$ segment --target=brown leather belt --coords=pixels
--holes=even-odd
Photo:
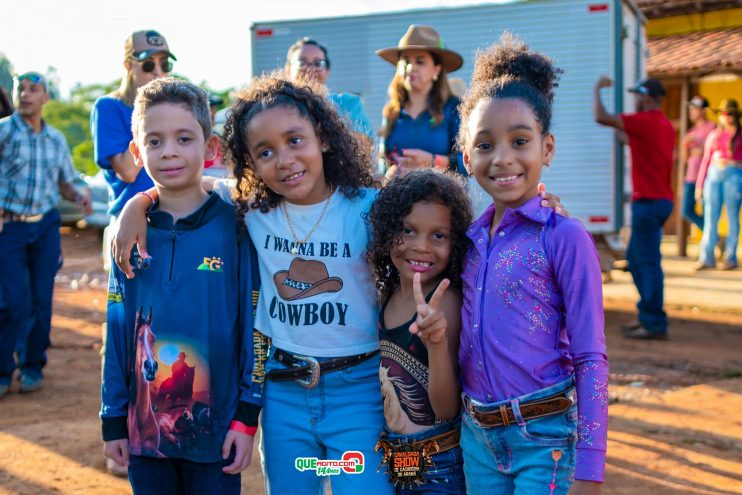
[[[527,421],[564,412],[576,403],[576,392],[574,386],[566,390],[552,395],[531,401],[525,401],[518,404],[522,419]],[[473,402],[468,396],[464,395],[463,399],[464,409],[477,426],[493,428],[507,426],[518,423],[510,403],[502,403],[498,409],[493,409],[482,407]]]
[[[416,444],[427,444],[427,452],[431,455],[447,451],[459,446],[460,440],[460,430],[456,428],[433,437],[413,442]],[[401,440],[386,440],[388,433],[384,432],[378,442],[377,448],[389,448],[394,450],[408,444]]]
[[[8,211],[3,211],[2,215],[2,219],[7,222],[17,222],[32,223],[36,223],[42,220],[45,214],[27,215],[19,214]]]
[[[351,356],[336,358],[320,361],[313,357],[297,355],[279,349],[275,349],[274,356],[277,361],[289,367],[288,369],[276,370],[272,370],[267,375],[268,379],[275,382],[294,381],[307,388],[314,388],[318,383],[321,374],[337,371],[360,363],[379,353],[379,349],[361,354]]]

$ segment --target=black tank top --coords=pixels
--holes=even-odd
[[[405,324],[389,329],[385,327],[384,314],[388,299],[382,306],[379,317],[379,333],[381,360],[380,374],[385,416],[388,428],[398,433],[424,430],[436,424],[436,419],[428,394],[428,380],[429,374],[427,349],[419,337],[409,332],[409,326],[417,319],[417,313]],[[432,293],[426,296],[426,302],[432,297]]]

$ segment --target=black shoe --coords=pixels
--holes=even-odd
[[[721,266],[721,270],[727,271],[732,270],[738,268],[738,263],[734,262],[725,261]]]
[[[631,332],[643,326],[639,320],[632,320],[632,321],[625,323],[621,325],[621,331],[624,333]]]
[[[639,326],[639,327],[631,331],[623,333],[624,337],[629,339],[646,340],[668,340],[668,337],[666,333],[653,332],[648,330],[643,326]]]

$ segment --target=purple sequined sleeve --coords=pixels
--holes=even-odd
[[[575,372],[578,403],[578,435],[575,479],[599,482],[604,481],[608,418],[608,368],[604,332],[604,318],[601,275],[598,254],[591,236],[578,221],[561,222],[553,232],[551,257],[560,291],[563,295],[566,314],[565,324],[570,343],[569,348]]]

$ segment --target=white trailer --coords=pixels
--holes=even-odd
[[[374,54],[374,50],[395,45],[410,23],[433,25],[441,34],[446,46],[461,53],[465,60],[463,68],[451,75],[469,81],[476,49],[491,45],[506,30],[517,34],[533,49],[545,52],[565,71],[556,91],[553,122],[557,150],[552,167],[545,171],[543,178],[549,189],[560,194],[571,215],[581,220],[590,231],[596,233],[618,233],[624,222],[625,183],[628,155],[611,130],[597,125],[592,118],[592,88],[600,75],[605,74],[615,78],[615,90],[605,91],[604,100],[609,111],[633,111],[633,98],[625,91],[643,75],[645,46],[644,18],[631,0],[532,0],[451,8],[439,8],[346,17],[259,22],[251,25],[252,74],[257,75],[283,66],[288,47],[304,35],[315,39],[327,47],[332,62],[328,85],[333,92],[352,92],[362,96],[374,125],[378,128],[389,82],[396,69]]]

